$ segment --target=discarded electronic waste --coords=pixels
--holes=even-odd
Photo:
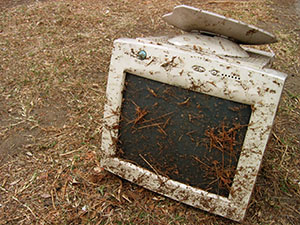
[[[275,42],[275,37],[271,34],[255,27],[214,13],[183,5],[175,7],[173,12],[163,17],[166,22],[188,33],[173,37],[159,37],[128,39],[119,39],[115,41],[112,55],[107,87],[107,100],[104,111],[104,126],[102,136],[102,149],[104,156],[100,163],[105,169],[119,176],[153,191],[187,204],[240,222],[244,217],[266,146],[285,81],[287,75],[268,68],[274,54],[266,52],[242,47],[238,44],[265,44]]]

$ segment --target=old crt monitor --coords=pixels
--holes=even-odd
[[[255,27],[220,15],[186,6],[177,6],[172,13],[165,15],[164,19],[170,24],[187,32],[174,38],[169,36],[131,39],[117,39],[114,44],[108,79],[102,138],[102,150],[103,156],[101,163],[105,169],[121,177],[148,189],[184,203],[240,222],[244,217],[271,130],[285,80],[287,75],[269,68],[273,55],[272,53],[242,47],[238,44],[256,45],[276,42],[275,36]]]

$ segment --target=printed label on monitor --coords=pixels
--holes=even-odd
[[[127,73],[125,83],[120,121],[118,149],[117,153],[119,157],[141,167],[171,179],[221,196],[228,197],[235,173],[251,113],[251,106],[211,96],[162,83]]]

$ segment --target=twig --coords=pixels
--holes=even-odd
[[[207,217],[198,219],[198,221],[202,221],[207,220],[215,217],[211,216],[209,217]]]
[[[18,194],[21,193],[26,189],[33,183],[37,176],[37,172],[34,172],[34,173],[29,181],[27,183],[23,184],[25,185],[21,188],[22,189],[17,191]]]
[[[288,149],[288,147],[286,144],[285,149],[282,156],[280,163],[280,165],[281,167],[284,160],[286,153]]]
[[[148,87],[147,90],[155,97],[157,97],[157,95],[154,91],[154,90]]]
[[[297,210],[293,207],[289,205],[285,204],[287,207],[295,212],[299,215],[300,215],[300,211]]]
[[[8,193],[8,191],[4,188],[1,186],[0,185],[0,190],[4,191],[4,192]]]
[[[163,135],[167,136],[167,133],[161,128],[162,127],[158,125],[159,132],[165,134]]]
[[[87,147],[84,145],[78,149],[68,152],[61,154],[59,155],[61,156],[65,156],[71,154],[75,152],[81,151],[84,147]]]
[[[163,129],[165,129],[169,122],[171,118],[170,116],[166,121],[163,126]]]
[[[199,159],[198,157],[194,156],[192,156],[196,161],[202,164],[208,168],[212,168],[206,164]]]
[[[165,117],[174,113],[175,112],[171,112],[167,113],[163,115],[153,119],[147,120],[142,121],[141,124],[144,123],[152,122],[152,121],[160,119]]]
[[[178,103],[176,104],[179,105],[185,105],[189,102],[190,98],[189,96],[185,101]]]
[[[275,138],[281,145],[285,146],[285,145],[279,138],[275,133],[276,132],[272,132],[272,134]]]
[[[14,196],[12,196],[12,200],[13,199],[29,210],[34,217],[37,218],[37,217],[34,213],[32,209],[25,203],[20,202],[20,200]]]
[[[147,125],[139,127],[138,128],[138,129],[142,129],[150,127],[158,127],[164,123],[155,123],[153,124]]]
[[[236,4],[238,2],[235,1],[231,1],[227,0],[229,1],[210,1],[205,4],[227,4],[225,3]],[[248,1],[238,1],[239,4],[240,3],[248,3]]]
[[[69,179],[67,179],[64,185],[63,190],[62,196],[63,194],[62,198],[65,199],[66,190],[69,183]]]
[[[51,189],[51,195],[52,205],[55,210],[56,210],[55,201],[54,203],[54,198],[53,189]]]
[[[159,175],[158,171],[144,158],[140,153],[139,155],[147,164],[149,166],[154,170],[157,175]]]
[[[135,125],[143,119],[148,113],[146,110],[141,109],[141,107],[140,107],[132,100],[131,99],[132,104],[137,108],[135,108],[137,116],[134,120],[128,122],[128,124],[132,123],[133,121],[134,125]]]

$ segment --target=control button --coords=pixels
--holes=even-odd
[[[142,60],[146,59],[147,55],[146,51],[142,50],[140,50],[137,55],[138,59]]]
[[[201,66],[197,65],[194,65],[192,66],[193,70],[194,70],[198,72],[205,72],[205,68]]]
[[[212,70],[210,71],[211,75],[216,76],[219,74],[219,71],[215,70]]]

